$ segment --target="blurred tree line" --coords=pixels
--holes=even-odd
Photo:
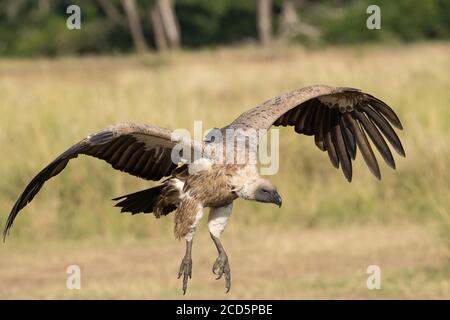
[[[342,44],[376,41],[412,41],[430,39],[450,39],[450,0],[323,0],[319,1],[307,0],[0,0],[0,55],[22,56],[120,52],[176,49],[180,47],[191,48],[254,43],[266,46],[279,42],[296,42],[315,45]],[[376,3],[381,9],[381,30],[370,30],[366,28],[367,6]],[[68,30],[66,26],[67,7],[74,4],[81,8],[81,30]]]

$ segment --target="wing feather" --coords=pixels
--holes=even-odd
[[[331,136],[332,127],[335,125],[333,119],[335,118],[334,115],[336,112],[336,110],[332,110],[328,115],[327,125],[326,131],[325,140],[324,140],[327,152],[329,157],[332,164],[335,168],[339,168],[339,158],[337,153],[333,142]]]
[[[327,152],[333,166],[341,169],[349,182],[352,178],[352,160],[356,159],[357,149],[360,149],[363,158],[372,173],[380,180],[381,175],[378,163],[371,146],[370,140],[383,158],[387,165],[395,169],[396,165],[390,149],[386,142],[384,137],[399,155],[405,156],[405,152],[399,138],[391,125],[401,130],[403,127],[396,113],[386,103],[371,95],[354,88],[321,86],[317,85],[296,90],[274,98],[242,114],[225,128],[258,129],[269,129],[272,125],[293,126],[296,132],[306,135],[313,135],[315,143],[320,150]]]
[[[291,113],[289,117],[288,124],[288,125],[293,126],[294,126],[298,117],[301,112],[301,108],[294,108]]]
[[[149,180],[158,180],[169,175],[179,165],[171,161],[171,149],[179,143],[183,143],[192,148],[202,148],[191,141],[187,141],[173,135],[171,130],[148,125],[129,123],[120,123],[111,126],[87,137],[68,149],[43,169],[31,180],[17,200],[12,209],[6,223],[3,235],[5,238],[20,210],[33,200],[46,181],[60,173],[67,165],[70,160],[76,158],[81,154],[95,157],[103,160],[110,164],[113,168]]]
[[[351,115],[347,113],[344,115],[350,124],[355,135],[357,144],[366,163],[370,171],[379,179],[381,179],[381,175],[379,167],[377,161],[367,138],[364,132],[354,118],[350,116]]]
[[[311,109],[310,110],[309,105],[305,105],[307,106],[302,107],[302,111],[299,116],[295,125],[295,130],[297,133],[301,133],[303,132],[303,128],[305,121],[306,118]]]
[[[346,123],[342,117],[340,120],[340,125],[341,129],[347,149],[352,160],[355,160],[356,158],[357,147],[356,146],[356,140],[351,130]]]
[[[392,109],[385,103],[377,98],[374,97],[370,95],[367,95],[371,97],[370,105],[374,107],[377,111],[384,115],[395,127],[401,130],[403,129],[403,127],[398,117]]]
[[[320,106],[319,105],[314,125],[315,139],[315,143],[318,148],[323,151],[325,151],[324,142],[323,143],[324,137],[323,132],[323,128],[324,116],[328,116],[327,111],[328,111],[326,107]]]
[[[331,129],[331,137],[340,161],[342,171],[343,171],[344,175],[349,182],[352,180],[352,167],[351,160],[345,145],[344,139],[342,135],[340,126],[337,120],[334,125]]]
[[[354,112],[354,116],[358,119],[362,126],[365,130],[382,156],[385,161],[391,168],[395,169],[395,162],[391,152],[388,146],[378,130],[368,118],[362,113],[358,112]]]
[[[313,99],[310,104],[310,111],[305,119],[305,121],[303,127],[303,132],[304,134],[309,136],[313,135],[315,119],[318,110],[317,105],[318,107],[318,102],[314,99]]]
[[[382,132],[399,155],[405,157],[405,152],[399,138],[393,129],[387,121],[378,113],[369,106],[363,106],[362,108],[366,114],[381,131]]]

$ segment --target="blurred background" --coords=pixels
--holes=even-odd
[[[197,234],[193,250],[194,268],[187,295],[181,296],[181,283],[176,277],[185,246],[173,238],[173,214],[158,220],[149,215],[122,215],[109,199],[155,184],[120,173],[97,159],[81,156],[60,175],[46,184],[35,200],[20,213],[6,242],[0,245],[0,298],[124,299],[197,298],[335,299],[450,298],[450,77],[450,2],[445,0],[412,1],[290,0],[117,0],[111,1],[1,0],[0,11],[0,144],[3,155],[0,161],[0,223],[1,227],[18,196],[34,175],[60,153],[86,135],[117,121],[143,122],[170,128],[192,128],[194,120],[204,120],[204,129],[224,125],[249,108],[282,93],[313,84],[358,87],[384,100],[400,115],[405,131],[398,133],[406,149],[407,159],[397,158],[396,172],[381,164],[382,182],[372,177],[358,153],[351,185],[315,146],[312,137],[299,136],[289,129],[281,129],[280,172],[271,178],[283,197],[283,208],[237,200],[230,223],[222,238],[230,259],[233,280],[231,292],[226,295],[223,280],[216,281],[210,270],[217,254],[203,221]],[[82,290],[66,289],[66,268],[72,264],[80,265]],[[381,10],[381,30],[369,30],[366,25],[368,5],[377,4]],[[381,290],[368,290],[366,268],[372,264],[381,267]],[[75,4],[81,8],[81,29],[67,29],[67,6]]]

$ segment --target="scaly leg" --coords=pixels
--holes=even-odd
[[[224,275],[225,275],[226,287],[227,291],[226,289],[227,294],[230,290],[231,286],[231,273],[227,255],[221,243],[219,238],[210,233],[212,239],[218,251],[218,256],[213,266],[212,270],[214,274],[218,276],[217,279],[219,279]]]
[[[188,277],[191,278],[192,274],[192,259],[191,257],[193,240],[187,240],[186,243],[186,250],[185,255],[181,263],[178,275],[178,280],[183,274],[183,295],[185,295],[187,288],[188,281]]]

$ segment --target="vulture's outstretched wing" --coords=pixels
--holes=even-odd
[[[46,181],[60,173],[66,166],[70,160],[75,158],[80,154],[92,156],[106,161],[115,169],[149,180],[159,180],[164,177],[170,175],[172,171],[178,164],[172,162],[171,156],[172,148],[179,143],[188,144],[192,148],[197,148],[194,142],[185,140],[173,134],[171,130],[149,125],[129,123],[121,123],[111,126],[87,137],[64,152],[35,176],[27,186],[16,202],[6,222],[3,236],[6,236],[18,212],[30,202],[39,191]]]
[[[347,180],[352,181],[352,165],[351,160],[355,159],[358,147],[371,172],[380,180],[381,176],[378,164],[368,139],[367,134],[389,167],[395,168],[394,158],[384,138],[386,138],[399,155],[404,157],[405,153],[401,143],[391,124],[397,128],[402,129],[401,123],[394,111],[385,103],[371,95],[356,89],[343,87],[339,88],[318,85],[304,88],[276,97],[242,114],[226,128],[257,129],[269,129],[272,125],[279,126],[293,126],[297,133],[314,136],[317,147],[323,151],[327,151],[332,164],[338,169],[340,165]]]

